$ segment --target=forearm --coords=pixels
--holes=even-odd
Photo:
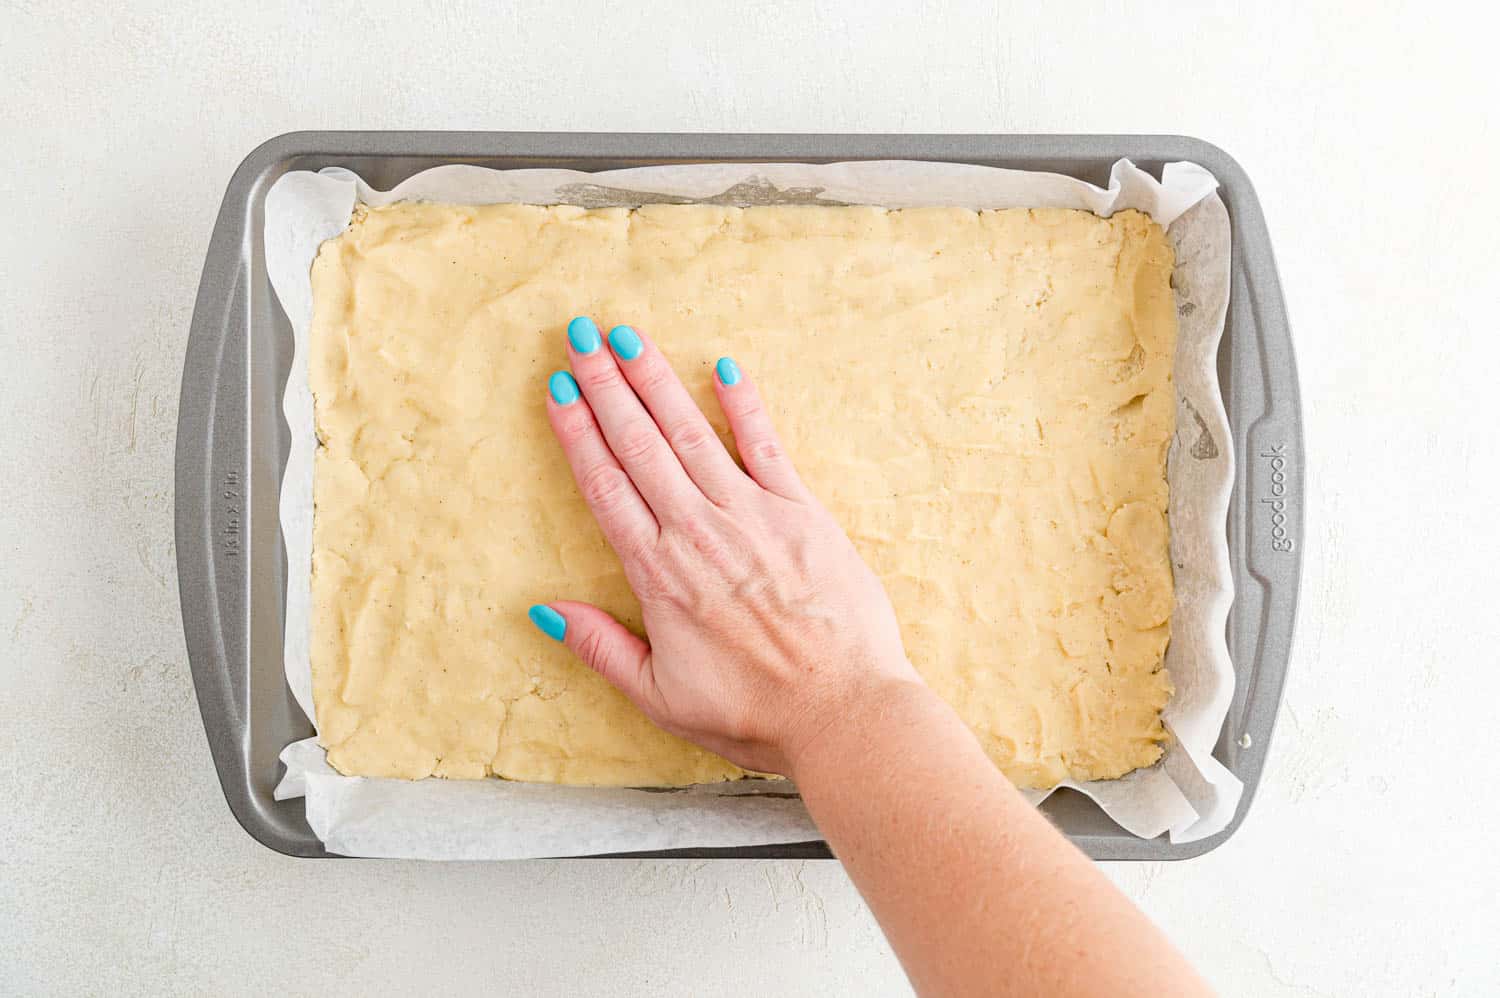
[[[813,739],[795,758],[793,774],[813,816],[876,915],[916,987],[925,994],[1201,994],[1208,990],[1161,934],[1003,778],[953,711],[926,687],[902,682],[875,689]]]

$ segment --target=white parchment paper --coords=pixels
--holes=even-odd
[[[287,173],[267,192],[264,229],[267,272],[294,331],[295,351],[283,402],[293,441],[282,484],[281,517],[288,564],[285,640],[286,679],[303,711],[313,717],[309,649],[314,430],[307,339],[312,313],[310,268],[320,243],[343,232],[356,204],[419,200],[472,204],[511,202],[597,206],[706,201],[721,204],[867,204],[893,208],[949,205],[969,208],[1052,207],[1083,209],[1102,215],[1133,207],[1164,225],[1178,255],[1173,280],[1181,326],[1174,373],[1179,396],[1177,431],[1169,451],[1171,548],[1177,600],[1166,664],[1177,690],[1163,717],[1173,738],[1161,763],[1118,780],[1063,784],[1087,794],[1127,831],[1146,838],[1168,833],[1174,842],[1192,841],[1225,828],[1237,806],[1242,784],[1211,756],[1233,694],[1234,676],[1225,641],[1225,621],[1233,595],[1225,528],[1234,459],[1214,361],[1228,308],[1230,223],[1211,174],[1191,162],[1165,165],[1160,181],[1123,159],[1114,165],[1107,189],[1059,175],[958,164],[893,161],[828,164],[718,164],[661,166],[597,173],[551,170],[498,171],[459,164],[430,169],[383,193],[343,168]],[[666,791],[538,785],[501,781],[408,781],[344,777],[331,768],[315,739],[287,745],[278,799],[305,795],[308,823],[330,851],[350,855],[437,859],[497,859],[806,841],[820,836],[787,782],[749,781]]]

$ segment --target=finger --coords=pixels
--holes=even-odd
[[[647,338],[631,327],[619,326],[610,332],[612,344],[617,334],[635,336],[640,348],[638,356],[620,366],[626,379],[655,422],[682,466],[703,493],[716,502],[726,501],[736,488],[745,485],[745,478],[661,351]]]
[[[715,389],[735,439],[736,446],[750,476],[765,489],[792,500],[805,501],[811,498],[780,442],[756,388],[731,358],[723,357],[716,363],[714,381]]]
[[[587,402],[581,398],[577,383],[569,372],[558,371],[550,378],[547,406],[549,420],[566,456],[578,487],[606,538],[622,561],[628,561],[651,548],[659,534],[659,525],[645,502],[608,447]]]
[[[568,348],[575,376],[609,447],[659,521],[691,515],[704,499],[671,450],[661,432],[621,372],[620,365],[636,361],[642,349],[638,337],[622,335],[604,347],[596,325],[586,317],[575,318],[569,325]]]
[[[639,706],[649,701],[650,672],[649,668],[650,650],[647,644],[604,611],[589,604],[572,601],[555,601],[549,604],[538,604],[528,609],[528,616],[536,627],[548,636],[563,643],[588,666],[603,677]]]

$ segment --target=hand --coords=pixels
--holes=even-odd
[[[718,363],[713,382],[746,470],[737,466],[666,360],[645,336],[625,325],[613,328],[605,345],[593,320],[580,316],[569,325],[568,349],[573,371],[553,374],[547,403],[549,418],[581,490],[640,602],[648,640],[640,639],[602,610],[584,603],[561,601],[532,608],[532,619],[623,692],[657,725],[751,770],[791,774],[800,751],[857,700],[896,685],[920,686],[921,680],[905,656],[894,612],[883,588],[834,519],[808,492],[780,444],[754,385],[727,357]]]

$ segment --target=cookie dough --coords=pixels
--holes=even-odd
[[[338,771],[368,776],[482,778],[606,785],[678,785],[741,777],[738,767],[657,730],[618,693],[527,622],[527,605],[560,597],[596,602],[639,631],[639,607],[576,489],[544,415],[545,378],[565,363],[564,324],[577,313],[639,326],[653,336],[727,441],[710,382],[713,361],[730,354],[756,378],[803,478],[838,517],[890,591],[913,663],[970,725],[997,766],[1022,787],[1117,777],[1159,759],[1170,683],[1162,667],[1173,603],[1164,466],[1175,418],[1173,253],[1160,227],[1132,210],[1105,220],[1081,211],[677,206],[624,209],[413,204],[357,209],[346,233],[322,245],[314,266],[310,371],[320,443],[315,462],[312,663],[320,738]]]

